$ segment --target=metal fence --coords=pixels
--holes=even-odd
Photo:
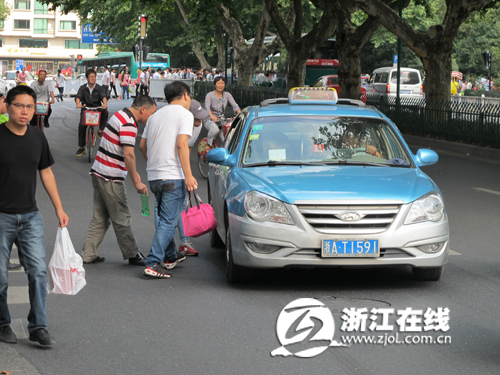
[[[367,95],[366,104],[376,107],[396,124],[402,133],[424,137],[430,137],[444,140],[500,149],[500,105],[497,100],[491,100],[487,98],[481,98],[467,99],[467,97],[454,97],[449,101],[440,102],[417,98],[402,97],[399,106],[395,97],[375,96]],[[263,100],[272,98],[287,97],[289,93],[283,89],[255,87],[228,86],[227,91],[231,93],[241,108],[260,104]],[[194,97],[198,100],[203,102],[207,93],[214,89],[213,82],[196,82],[193,88]]]

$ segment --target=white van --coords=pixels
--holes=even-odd
[[[369,96],[373,95],[384,96],[396,96],[397,86],[397,68],[391,67],[386,67],[384,68],[379,68],[373,71],[369,82],[366,88],[366,94]],[[421,98],[423,95],[423,85],[420,73],[417,69],[409,68],[400,68],[400,93],[401,97],[410,97]]]

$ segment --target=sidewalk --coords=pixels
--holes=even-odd
[[[456,156],[459,156],[476,160],[482,160],[493,163],[500,163],[500,150],[484,147],[440,140],[430,138],[426,138],[408,135],[402,135],[414,153],[421,148],[428,148],[437,151],[442,151],[450,153]]]
[[[19,353],[16,349],[16,345],[23,345],[23,343],[14,344],[10,344],[0,343],[0,373],[7,371],[12,373],[12,375],[41,375],[32,364],[31,364],[23,357]]]

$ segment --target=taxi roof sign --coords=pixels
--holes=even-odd
[[[324,87],[297,87],[290,90],[288,96],[289,102],[293,104],[336,104],[338,101],[338,94],[334,88]]]

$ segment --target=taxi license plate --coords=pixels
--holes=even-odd
[[[321,254],[322,257],[379,257],[379,253],[378,240],[323,240]]]
[[[409,94],[413,91],[410,90],[401,90],[401,94]]]

